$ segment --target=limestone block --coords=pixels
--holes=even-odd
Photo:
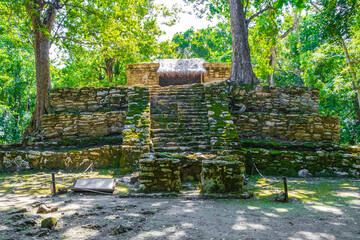
[[[177,192],[180,191],[181,184],[180,175],[181,164],[179,159],[177,159],[150,154],[145,154],[139,162],[139,168],[140,172],[139,181],[142,184],[146,186],[144,190],[145,192],[168,191],[173,191]]]
[[[223,193],[238,192],[243,190],[243,183],[245,175],[245,164],[241,161],[237,161],[215,160],[202,160],[201,185],[201,192],[206,193]]]

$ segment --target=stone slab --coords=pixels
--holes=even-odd
[[[83,191],[94,192],[108,192],[113,193],[115,189],[115,179],[109,178],[90,178],[86,179],[79,179],[77,180],[72,188],[73,191],[80,191],[85,192]]]

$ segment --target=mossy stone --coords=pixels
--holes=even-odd
[[[55,229],[53,228],[55,228],[57,224],[57,220],[53,217],[48,217],[50,218],[47,218],[43,220],[42,220],[41,224],[41,228]]]
[[[264,171],[264,175],[271,176],[278,176],[280,175],[277,169],[278,168],[272,167],[267,167]]]

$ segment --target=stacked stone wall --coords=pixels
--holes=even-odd
[[[189,168],[189,163],[193,164],[192,165],[191,173],[195,175],[201,175],[200,184],[201,193],[216,193],[241,192],[243,188],[245,170],[244,157],[239,155],[229,155],[225,156],[202,154],[200,153],[190,154],[150,153],[143,155],[139,163],[140,177],[139,175],[140,189],[145,192],[162,191],[168,191],[179,192],[180,190],[182,181],[188,180]]]
[[[141,186],[142,190],[146,192],[163,191],[170,191],[179,192],[181,187],[180,172],[180,160],[169,157],[163,156],[160,157],[153,154],[146,154],[139,162],[139,166],[140,174],[139,179]]]
[[[126,66],[127,70],[126,69],[127,75],[127,85],[130,86],[150,86],[159,85],[159,77],[157,73],[157,69],[160,67],[159,63],[139,63],[137,64],[129,64]]]
[[[250,148],[248,149],[244,149],[244,154],[247,160],[246,165],[247,172],[250,173],[257,174],[257,169],[261,171],[266,175],[283,175],[291,177],[298,177],[297,173],[299,170],[306,169],[314,176],[336,176],[336,172],[345,173],[345,176],[360,176],[360,153],[358,152],[346,153],[320,150],[314,151],[298,151],[280,150],[257,148]]]
[[[285,113],[311,113],[318,114],[319,96],[319,91],[320,90],[306,87],[273,87],[261,85],[241,85],[237,86],[232,86],[230,90],[230,106],[233,112],[262,112]]]
[[[159,85],[159,84],[163,86],[184,84],[188,84],[191,82],[195,83],[197,79],[187,79],[186,81],[187,76],[184,76],[184,80],[181,80],[181,77],[170,80],[165,77],[159,77],[157,71],[159,67],[159,63],[140,63],[136,64],[127,64],[127,86],[155,86]],[[206,83],[227,80],[230,74],[230,65],[227,63],[204,63],[204,66],[207,72],[204,74],[198,77],[197,81],[202,83]],[[158,79],[162,78],[161,81]]]
[[[340,137],[339,130],[339,117],[323,116],[312,114],[291,114],[269,113],[254,113],[244,112],[242,113],[234,113],[233,116],[234,121],[241,139],[278,140],[284,141],[311,142],[338,142]]]
[[[223,81],[229,78],[230,74],[231,67],[230,66],[228,63],[204,63],[204,66],[207,72],[204,77],[204,83],[214,82],[219,81]]]
[[[236,159],[236,160],[229,161],[228,159],[224,160],[206,160],[202,161],[201,184],[201,193],[225,193],[238,192],[242,191],[244,186],[245,170],[245,165],[242,160],[243,156],[235,155],[237,156],[227,156],[227,158],[232,157]]]
[[[127,98],[128,88],[122,87],[112,87],[108,88],[104,87],[99,88],[91,87],[87,87],[83,88],[57,88],[50,90],[50,103],[51,109],[53,113],[73,113],[107,111],[118,111],[127,109]]]
[[[305,87],[273,87],[258,85],[240,85],[240,86],[230,86],[230,106],[232,113],[232,117],[237,129],[240,139],[259,139],[276,141],[317,142],[338,142],[340,138],[340,123],[338,117],[318,115],[319,90]]]
[[[58,141],[66,139],[71,139],[93,137],[101,137],[117,135],[121,135],[123,129],[126,116],[126,111],[112,111],[108,112],[84,112],[80,114],[64,113],[60,113],[43,115],[41,119],[42,123],[42,134],[45,140]]]
[[[121,167],[130,166],[137,166],[139,160],[141,155],[150,151],[150,110],[149,89],[142,87],[130,87],[129,90],[129,95],[128,99],[129,105],[124,128],[123,132],[123,136],[122,155],[120,165]]]
[[[205,91],[205,95],[208,113],[209,129],[211,150],[214,152],[226,150],[227,151],[236,151],[239,145],[239,137],[230,112],[229,107],[227,89],[227,85],[223,82],[224,83],[208,84],[204,85]]]
[[[98,88],[92,87],[84,88],[60,88],[50,90],[50,104],[52,113],[43,115],[41,118],[42,126],[41,139],[47,141],[58,141],[67,139],[71,139],[93,137],[104,137],[108,136],[121,135],[124,125],[128,103],[127,101],[128,89],[123,87]]]
[[[31,169],[37,170],[48,169],[86,169],[92,164],[92,168],[101,168],[118,167],[121,154],[121,146],[115,145],[111,146],[105,145],[103,146],[80,150],[61,151],[57,152],[53,151],[36,151],[32,150],[4,151],[0,151],[0,172],[9,172],[26,170]]]

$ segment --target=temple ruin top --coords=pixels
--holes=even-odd
[[[197,58],[193,59],[158,59],[151,63],[145,63],[127,64],[127,86],[159,86],[178,85],[198,83],[205,83],[226,80],[230,74],[230,65],[227,63],[211,63],[205,62],[205,60],[201,58]]]

